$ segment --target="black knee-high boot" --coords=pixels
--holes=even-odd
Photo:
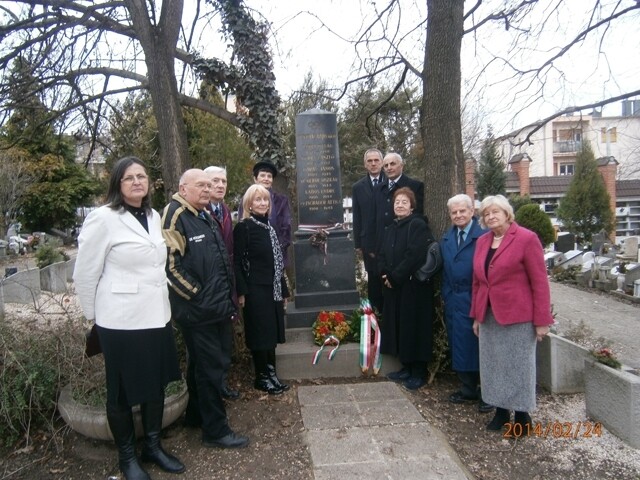
[[[135,435],[132,412],[130,407],[109,405],[108,403],[107,408],[107,419],[118,450],[119,462],[119,469],[123,473],[125,480],[151,480],[150,476],[141,466],[136,456],[135,447]]]
[[[288,391],[290,387],[286,384],[282,383],[277,376],[276,371],[276,358],[275,349],[267,350],[267,369],[269,377],[271,381],[276,388],[279,388],[283,391]]]
[[[267,358],[267,351],[263,350],[251,351],[253,357],[255,372],[255,376],[254,387],[259,390],[266,392],[271,395],[275,395],[283,393],[282,389],[275,386],[269,376]]]
[[[142,451],[141,458],[143,462],[151,462],[156,464],[163,470],[170,473],[181,473],[185,471],[185,466],[179,459],[168,453],[164,450],[161,444],[161,439],[162,421],[164,406],[164,400],[162,397],[159,401],[147,402],[141,405],[141,411],[142,423],[145,435],[144,444]]]

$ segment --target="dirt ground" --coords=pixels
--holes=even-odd
[[[454,374],[441,374],[433,384],[406,394],[425,418],[444,433],[472,475],[478,480],[531,479],[640,479],[640,450],[631,449],[603,428],[601,436],[583,437],[586,432],[582,429],[578,438],[560,438],[558,434],[549,433],[546,439],[532,435],[518,440],[503,438],[503,434],[486,431],[484,427],[492,414],[480,414],[475,404],[453,405],[446,398],[456,387]],[[234,365],[230,383],[242,391],[242,399],[228,403],[228,412],[232,428],[249,436],[252,444],[246,449],[236,451],[201,448],[199,431],[183,427],[180,420],[166,431],[165,446],[180,457],[187,466],[187,472],[179,477],[162,472],[152,465],[148,469],[154,479],[313,479],[309,453],[304,443],[304,432],[295,387],[312,382],[294,383],[290,391],[280,397],[270,397],[252,389],[248,362]],[[57,479],[119,479],[116,449],[110,442],[90,440],[71,431],[61,423],[54,439],[38,435],[33,449],[6,452],[0,463],[0,479]],[[552,396],[540,391],[538,410],[532,419],[545,425],[558,421],[577,425],[577,421],[585,421],[583,400],[580,395]],[[385,379],[337,379],[319,383],[339,383],[363,381],[381,381]]]
[[[484,429],[492,414],[480,414],[475,404],[453,405],[447,401],[448,395],[458,387],[453,373],[445,373],[437,376],[433,384],[406,394],[427,421],[442,431],[473,477],[479,480],[530,479],[550,480],[615,479],[640,480],[640,450],[630,448],[605,429],[588,437],[585,426],[581,428],[576,438],[564,438],[555,426],[565,422],[575,430],[580,422],[586,421],[583,395],[552,396],[542,391],[538,393],[538,409],[533,415],[533,421],[551,427],[546,437],[531,435],[516,439],[505,438],[501,433],[489,432]],[[170,475],[151,465],[147,468],[155,480],[184,478],[189,480],[234,479],[260,480],[265,479],[313,479],[311,460],[304,441],[304,430],[297,398],[297,386],[314,383],[333,384],[366,381],[382,381],[386,379],[331,379],[315,382],[293,382],[291,390],[282,396],[270,397],[252,389],[251,368],[247,358],[234,362],[230,383],[241,391],[242,398],[227,404],[230,424],[233,429],[251,437],[250,447],[240,450],[204,449],[200,444],[200,431],[183,427],[180,420],[166,430],[164,445],[186,464],[187,472],[180,476]],[[110,442],[89,440],[71,430],[58,418],[55,422],[57,429],[53,436],[42,432],[34,434],[34,444],[26,448],[22,444],[11,450],[0,450],[0,480],[53,480],[120,479],[115,446]]]

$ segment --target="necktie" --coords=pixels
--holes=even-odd
[[[460,248],[464,242],[464,232],[463,230],[459,230],[458,237],[458,248]]]
[[[221,211],[219,206],[215,206],[214,209],[214,214],[219,221],[222,221],[222,216]]]
[[[378,178],[374,178],[372,181],[373,187],[376,187],[378,183]]]
[[[393,180],[389,180],[388,184],[389,186],[389,190],[392,190],[393,189],[395,185],[395,181]]]

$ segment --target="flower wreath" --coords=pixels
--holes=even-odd
[[[321,311],[312,326],[315,344],[322,346],[327,338],[330,336],[334,336],[341,342],[347,338],[351,332],[351,328],[344,314],[338,311]]]

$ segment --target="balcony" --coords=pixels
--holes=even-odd
[[[568,141],[559,141],[553,143],[553,153],[575,153],[581,150],[582,146],[582,142],[575,140],[570,140]]]

